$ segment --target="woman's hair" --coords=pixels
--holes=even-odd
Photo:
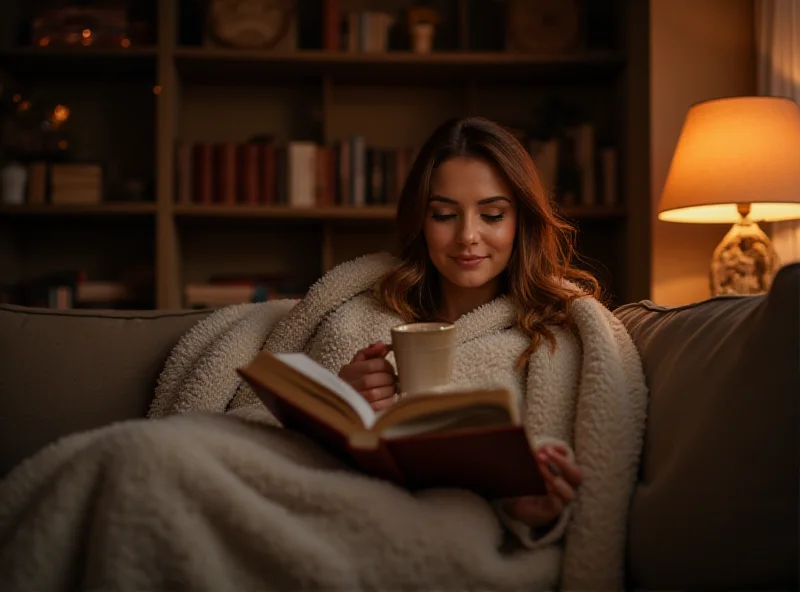
[[[401,263],[384,276],[376,286],[376,297],[387,307],[408,322],[434,319],[438,313],[440,293],[438,273],[429,258],[423,230],[434,172],[439,165],[454,157],[478,158],[494,166],[507,182],[517,199],[517,227],[512,255],[501,279],[503,290],[513,303],[519,328],[532,340],[518,362],[523,367],[544,338],[555,348],[554,326],[574,327],[570,313],[570,302],[584,295],[600,296],[598,282],[591,274],[573,267],[575,229],[554,213],[531,157],[513,135],[501,126],[484,118],[468,117],[448,121],[437,128],[421,149],[413,164],[400,194],[396,217]]]

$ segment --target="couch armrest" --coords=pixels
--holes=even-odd
[[[152,398],[157,378],[172,348],[189,328],[209,314],[209,310],[193,311],[125,311],[57,310],[0,305],[0,477],[21,460],[47,444],[65,435],[102,426],[115,421],[144,417]]]

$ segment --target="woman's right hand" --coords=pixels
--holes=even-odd
[[[349,384],[367,400],[376,412],[393,405],[397,379],[392,366],[384,357],[389,353],[389,348],[381,341],[358,351],[351,361],[340,369],[339,377]]]

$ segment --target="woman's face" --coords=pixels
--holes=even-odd
[[[456,287],[468,289],[482,287],[493,282],[498,282],[512,255],[517,225],[517,203],[508,184],[494,167],[481,159],[458,157],[446,161],[438,166],[433,175],[425,222],[423,230],[430,259],[445,281]]]

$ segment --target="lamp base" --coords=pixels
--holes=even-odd
[[[711,264],[710,279],[712,296],[723,295],[751,295],[764,293],[769,290],[772,280],[779,266],[779,259],[768,237],[755,222],[744,216],[739,222],[735,223],[714,251]]]

